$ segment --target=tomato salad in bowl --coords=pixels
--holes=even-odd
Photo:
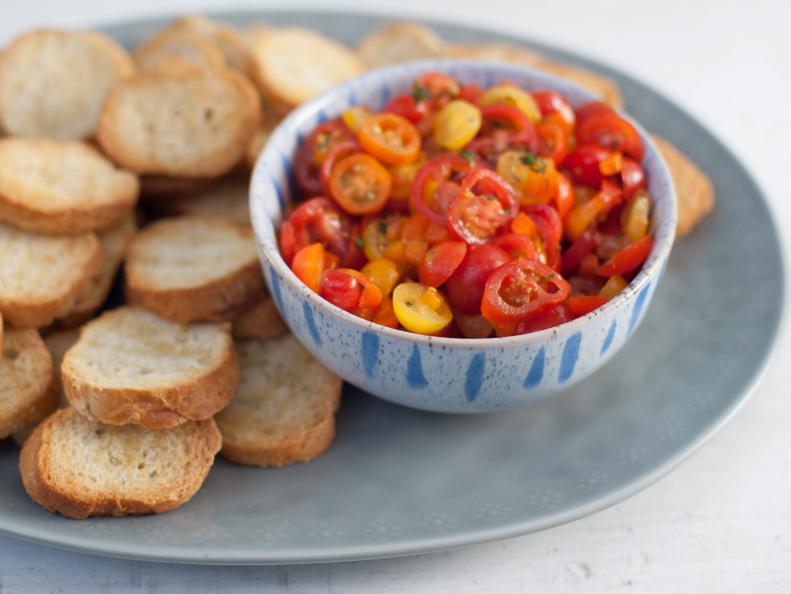
[[[653,203],[642,164],[645,146],[635,126],[604,103],[593,101],[575,107],[562,93],[549,90],[529,91],[504,78],[484,87],[462,81],[442,71],[421,72],[406,91],[393,97],[380,110],[358,104],[317,125],[298,146],[292,169],[299,195],[279,228],[280,254],[298,278],[327,301],[356,316],[381,325],[422,335],[475,338],[514,336],[554,327],[596,310],[624,290],[652,251],[651,215]]]

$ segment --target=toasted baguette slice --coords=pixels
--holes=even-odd
[[[222,219],[241,225],[250,225],[249,201],[248,197],[249,185],[247,181],[238,177],[227,177],[212,185],[189,196],[174,197],[169,199],[153,201],[147,205],[155,212],[162,215],[182,215],[212,219]]]
[[[179,217],[157,221],[139,233],[129,248],[125,270],[127,296],[130,303],[144,306],[164,318],[179,323],[195,321],[228,321],[251,304],[265,295],[265,285],[257,256],[251,228],[222,220],[197,217]]]
[[[102,263],[99,269],[79,291],[71,308],[68,312],[57,319],[58,326],[65,328],[71,328],[81,324],[93,316],[107,299],[113,283],[126,251],[136,232],[135,214],[131,212],[125,216],[114,226],[98,233],[102,254]]]
[[[82,142],[16,138],[0,139],[0,220],[4,220],[29,231],[59,234],[73,234],[105,228],[117,222],[120,217],[134,207],[139,193],[137,175],[118,169],[91,146]]]
[[[49,325],[56,316],[63,314],[71,309],[79,292],[101,266],[102,256],[99,241],[94,233],[87,233],[75,236],[54,236],[33,234],[0,222],[0,310],[8,323],[20,328],[43,327]]]
[[[253,52],[256,68],[256,78],[262,93],[279,103],[293,107],[328,89],[338,83],[363,72],[362,61],[348,48],[312,30],[288,27],[279,29],[268,29],[253,36]]]
[[[173,59],[200,67],[213,68],[223,68],[226,64],[222,53],[213,41],[195,32],[184,29],[174,29],[170,28],[161,31],[136,48],[133,55],[135,62],[140,70],[152,70]]]
[[[4,338],[4,325],[3,320],[2,313],[0,310],[0,352],[3,348]]]
[[[268,296],[234,318],[232,325],[232,332],[235,338],[247,338],[270,339],[281,335],[286,332],[287,328],[275,305],[274,300]]]
[[[109,90],[115,83],[131,75],[135,68],[126,51],[106,36],[93,32],[76,32],[53,30],[40,30],[28,33],[16,39],[0,56],[0,122],[9,135],[77,140],[93,135],[99,113]]]
[[[70,403],[85,416],[113,425],[133,424],[153,428],[170,428],[191,420],[202,420],[211,417],[227,405],[232,398],[238,381],[238,365],[228,327],[212,324],[177,325],[161,319],[143,309],[124,307],[106,313],[82,327],[79,341],[66,353],[61,368],[64,390]]]
[[[367,67],[374,68],[414,60],[426,59],[447,56],[449,51],[440,36],[430,28],[413,22],[392,22],[366,35],[358,44],[357,51]]]
[[[676,232],[679,237],[688,234],[715,206],[715,195],[713,185],[707,176],[691,161],[680,151],[666,139],[653,135],[653,139],[663,156],[670,170],[676,190],[678,203],[678,218]]]
[[[454,44],[449,46],[449,51],[453,57],[464,59],[511,63],[535,67],[542,61],[542,57],[537,52],[520,46],[505,43],[491,42],[493,43],[469,44]]]
[[[170,29],[179,30],[186,30],[196,33],[213,42],[220,50],[228,66],[248,76],[253,76],[254,70],[251,49],[249,42],[241,32],[229,25],[206,17],[202,15],[193,14],[181,18],[174,22]]]
[[[334,415],[340,403],[342,381],[316,361],[292,335],[266,341],[255,340],[240,341],[237,345],[241,371],[239,387],[231,405],[215,418],[223,437],[223,456],[238,463],[262,466],[283,466],[294,462],[311,460],[323,453],[333,441],[335,433]]]
[[[81,416],[74,408],[66,408],[53,414],[35,430],[22,449],[19,466],[24,487],[32,499],[46,509],[70,518],[81,519],[93,516],[116,516],[160,513],[179,507],[197,493],[207,476],[221,445],[221,436],[213,420],[191,422],[167,431],[160,431],[131,426],[119,427],[107,426]]]
[[[243,156],[260,120],[260,100],[252,84],[243,76],[230,70],[209,70],[196,67],[160,68],[137,75],[115,86],[109,95],[99,120],[98,139],[104,151],[119,164],[138,173],[180,177],[211,178],[221,175],[235,166]]]
[[[7,437],[13,433],[36,423],[57,407],[57,399],[51,355],[36,330],[8,330],[5,334],[4,345],[0,353],[0,439]]]

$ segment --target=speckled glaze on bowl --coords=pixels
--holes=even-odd
[[[374,395],[402,405],[439,412],[472,413],[504,409],[543,398],[584,379],[604,364],[626,344],[651,302],[664,271],[674,238],[676,211],[674,189],[662,158],[644,130],[635,122],[647,149],[643,163],[654,200],[653,224],[654,247],[641,272],[623,292],[601,308],[581,318],[554,328],[516,337],[480,339],[453,339],[422,336],[379,326],[341,310],[308,289],[286,265],[278,250],[277,231],[284,209],[291,199],[290,172],[293,155],[300,141],[321,121],[337,116],[350,106],[361,104],[381,108],[389,98],[408,89],[417,75],[428,70],[439,70],[486,88],[504,79],[530,90],[555,90],[566,96],[575,106],[595,98],[581,87],[524,67],[482,62],[438,60],[398,65],[374,71],[344,83],[298,108],[276,129],[256,165],[251,182],[251,212],[265,279],[281,314],[295,335],[324,365],[349,382]]]

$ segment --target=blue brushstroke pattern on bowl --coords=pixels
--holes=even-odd
[[[553,90],[565,95],[575,107],[596,97],[577,85],[525,67],[494,63],[452,60],[434,60],[397,65],[367,73],[336,87],[296,109],[276,128],[257,162],[251,181],[251,214],[265,279],[280,313],[294,334],[322,363],[345,380],[374,395],[401,405],[438,412],[473,413],[505,409],[546,397],[585,379],[624,347],[648,309],[664,271],[673,241],[676,222],[675,193],[666,165],[645,131],[635,122],[646,148],[643,164],[654,201],[652,228],[655,244],[642,270],[622,293],[594,312],[558,327],[515,337],[480,339],[459,339],[428,337],[382,327],[340,310],[307,288],[288,267],[278,251],[277,232],[284,210],[292,198],[291,165],[298,145],[318,123],[337,116],[353,105],[366,105],[378,110],[392,97],[409,89],[417,75],[430,69],[446,72],[465,82],[487,87],[505,79],[529,91]]]

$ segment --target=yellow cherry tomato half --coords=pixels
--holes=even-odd
[[[420,283],[409,282],[400,284],[396,287],[393,293],[393,305],[396,317],[403,327],[412,332],[425,335],[433,335],[445,328],[452,320],[453,315],[451,310],[442,294],[433,287],[429,287]]]
[[[342,122],[351,130],[356,133],[361,129],[364,124],[374,116],[373,112],[366,108],[361,106],[354,106],[345,111],[341,116]]]
[[[651,206],[651,200],[650,195],[643,191],[639,190],[636,194],[630,198],[622,212],[620,221],[622,230],[631,244],[641,239],[646,235],[649,225],[649,218]]]
[[[628,283],[624,277],[619,275],[614,275],[609,278],[605,284],[599,291],[599,296],[611,299],[625,289]]]
[[[379,258],[368,263],[360,270],[369,280],[380,289],[383,295],[387,296],[392,292],[400,277],[400,273],[398,265],[391,260],[384,258]]]
[[[451,101],[442,108],[436,116],[433,123],[433,139],[442,147],[453,151],[460,150],[474,138],[480,129],[482,121],[481,112],[477,107],[464,100],[459,99]]]
[[[502,153],[498,159],[496,172],[517,190],[519,203],[524,205],[550,202],[558,191],[558,175],[554,163],[551,159],[546,159],[529,152],[509,150]]]
[[[541,112],[535,100],[530,94],[519,88],[513,85],[505,83],[492,87],[483,93],[479,100],[480,105],[486,105],[496,103],[507,103],[513,105],[528,117],[532,123],[537,123],[541,118]]]
[[[365,151],[387,165],[404,165],[414,162],[419,156],[421,145],[421,137],[414,125],[404,117],[390,113],[382,113],[367,120],[360,128],[358,134],[358,141]]]

